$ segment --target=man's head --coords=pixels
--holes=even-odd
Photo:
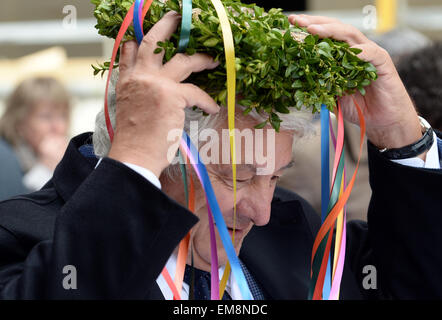
[[[247,116],[243,115],[241,106],[237,106],[235,117],[236,137],[236,183],[237,187],[236,202],[236,215],[234,219],[234,208],[232,170],[230,155],[230,147],[226,108],[222,108],[218,114],[205,116],[200,112],[187,107],[186,114],[185,129],[189,134],[194,144],[198,146],[202,160],[205,164],[222,214],[231,234],[236,226],[234,246],[238,254],[245,236],[254,225],[261,226],[267,224],[270,218],[270,207],[277,181],[285,169],[292,165],[292,147],[294,139],[311,133],[310,114],[301,112],[281,116],[282,120],[280,133],[268,126],[262,129],[254,129],[255,125],[263,121],[261,116],[253,112]],[[187,170],[195,183],[195,213],[201,221],[192,229],[191,241],[194,252],[195,266],[204,270],[210,270],[210,243],[208,215],[204,192],[190,164],[187,164]],[[160,178],[163,191],[176,201],[186,206],[179,164],[171,164],[162,174]],[[97,155],[105,157],[110,147],[103,112],[100,113],[97,118],[94,136],[94,147]],[[221,241],[217,232],[217,244],[219,264],[224,265],[227,260]],[[110,118],[115,118],[115,94],[111,85],[109,100]]]
[[[254,225],[261,226],[265,225],[269,222],[271,202],[278,178],[283,174],[284,170],[292,165],[292,146],[295,132],[291,130],[284,130],[279,133],[275,133],[273,128],[267,127],[263,129],[253,129],[256,120],[237,114],[236,125],[237,130],[236,141],[236,149],[241,152],[241,157],[237,157],[236,174],[236,217],[234,211],[232,168],[231,164],[215,163],[205,164],[221,211],[231,236],[235,226],[234,247],[238,254],[245,237]],[[196,267],[209,271],[211,258],[208,212],[204,192],[197,181],[196,187],[196,198],[195,213],[201,221],[192,229],[191,241],[194,252],[194,259]],[[173,195],[177,192],[182,195],[183,187],[181,183],[169,183],[169,178],[163,175],[161,180],[166,193]],[[221,241],[217,231],[216,234],[218,258],[221,266],[228,261]],[[227,119],[224,116],[221,125],[215,128],[220,138],[227,129]],[[174,197],[184,204],[183,198],[178,195]],[[200,152],[204,147],[211,142],[207,142],[200,147]],[[219,144],[219,155],[222,151],[223,146]],[[196,174],[192,174],[192,180],[197,180]],[[259,158],[266,159],[259,164]],[[243,133],[243,140],[239,133]],[[247,159],[250,154],[253,156]]]

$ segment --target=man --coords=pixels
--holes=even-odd
[[[195,215],[183,207],[182,184],[165,175],[165,169],[169,167],[168,152],[177,150],[177,145],[167,139],[169,132],[184,126],[186,107],[197,106],[212,115],[220,109],[207,94],[193,85],[180,83],[192,73],[217,66],[210,57],[202,54],[187,56],[180,54],[162,66],[162,54],[153,54],[157,41],[166,39],[175,31],[180,19],[177,14],[169,13],[151,29],[138,49],[134,42],[125,43],[121,52],[119,78],[116,88],[116,117],[114,139],[107,156],[100,161],[88,151],[92,137],[88,133],[73,139],[51,182],[35,194],[3,202],[0,207],[1,243],[0,293],[3,298],[160,299],[172,297],[159,274],[166,264],[173,275],[176,256],[174,249],[191,228],[195,270],[210,271],[207,213],[201,188],[196,189]],[[291,23],[296,22],[321,37],[334,37],[362,49],[361,58],[375,64],[380,78],[370,86],[365,97],[356,96],[365,116],[368,136],[373,196],[369,211],[369,224],[349,224],[347,257],[341,289],[341,298],[416,298],[441,297],[442,236],[438,229],[441,219],[442,203],[437,196],[442,177],[440,171],[401,165],[389,160],[378,150],[401,148],[421,140],[423,130],[412,104],[387,53],[365,38],[359,31],[330,18],[309,16],[289,16]],[[275,134],[275,164],[270,173],[258,175],[259,167],[255,158],[252,165],[238,165],[237,180],[237,229],[234,243],[255,299],[303,299],[307,297],[312,243],[319,228],[319,219],[307,203],[294,194],[275,189],[275,182],[291,161],[291,146],[298,131],[294,128]],[[232,177],[224,165],[208,165],[208,170],[227,226],[233,228]],[[412,160],[428,166],[427,162],[436,161],[439,169],[437,146],[434,142]],[[362,272],[367,264],[377,269],[377,288],[364,288]],[[347,120],[357,123],[357,115],[348,96],[341,99]],[[240,298],[235,280],[231,277],[227,294],[234,299]],[[237,128],[251,128],[255,122],[238,114]],[[227,263],[224,251],[218,245],[219,267]],[[101,143],[100,135],[94,137],[97,152],[106,142]],[[76,271],[76,280],[74,286],[65,276]],[[183,289],[183,299],[191,294],[187,285]],[[225,124],[216,123],[214,130],[225,128]],[[206,286],[195,284],[195,293]]]

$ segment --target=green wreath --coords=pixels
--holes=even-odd
[[[304,105],[314,113],[319,112],[323,103],[330,108],[336,106],[336,98],[359,91],[364,96],[366,87],[377,78],[376,68],[370,63],[364,61],[356,56],[362,51],[356,48],[350,48],[346,42],[329,39],[321,39],[308,33],[306,29],[291,25],[281,9],[271,9],[267,12],[254,4],[244,4],[237,0],[222,0],[230,22],[234,40],[236,61],[236,90],[243,98],[238,102],[245,107],[245,115],[254,109],[260,113],[264,112],[268,114],[267,120],[255,127],[262,128],[269,122],[278,132],[281,121],[277,113],[289,113],[291,108],[301,109]],[[208,53],[221,63],[215,70],[205,71],[191,75],[186,81],[196,84],[211,95],[220,104],[224,104],[226,97],[226,74],[224,50],[221,27],[215,9],[208,0],[193,0],[193,9],[191,35],[186,53],[191,55],[197,52]],[[96,7],[94,13],[99,34],[115,39],[125,16],[134,0],[90,0]],[[181,0],[168,0],[164,3],[158,0],[154,0],[143,24],[145,34],[167,12],[171,10],[181,12]],[[165,50],[164,62],[170,60],[177,51],[180,27],[169,41],[159,42],[155,53]],[[93,66],[95,75],[109,70],[109,62]],[[135,39],[133,26],[129,26],[123,41]]]

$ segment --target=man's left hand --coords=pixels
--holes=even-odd
[[[422,129],[416,112],[412,102],[403,84],[387,51],[369,39],[355,27],[343,23],[335,19],[327,17],[303,15],[290,15],[288,19],[292,25],[296,22],[299,26],[307,27],[308,32],[315,34],[322,38],[331,38],[347,42],[352,47],[364,50],[358,56],[362,59],[372,63],[377,69],[378,79],[365,88],[367,93],[363,96],[358,92],[350,96],[341,97],[340,101],[345,119],[354,123],[359,124],[358,115],[353,100],[353,96],[361,108],[366,122],[366,133],[369,140],[379,148],[398,148],[417,142],[422,136]]]

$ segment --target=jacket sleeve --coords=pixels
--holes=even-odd
[[[28,252],[24,261],[15,259],[14,255],[20,256],[20,252],[15,249],[13,253],[7,243],[15,242],[15,235],[8,230],[0,227],[0,256],[4,257],[0,271],[0,296],[4,299],[141,299],[146,297],[153,286],[157,277],[178,243],[198,220],[193,214],[172,200],[140,175],[124,165],[106,157],[100,164],[84,181],[58,213],[55,222],[53,239],[40,242]],[[73,282],[66,277],[74,275],[72,267],[76,270],[76,289],[65,289],[66,282],[72,286]]]
[[[368,242],[365,254],[370,251],[369,260],[376,266],[379,289],[383,298],[402,299],[415,299],[442,298],[442,199],[440,192],[442,184],[442,170],[423,169],[400,165],[386,159],[378,152],[372,144],[368,143],[370,179],[372,195],[368,213],[368,235],[363,237]],[[360,265],[360,271],[365,266]]]

